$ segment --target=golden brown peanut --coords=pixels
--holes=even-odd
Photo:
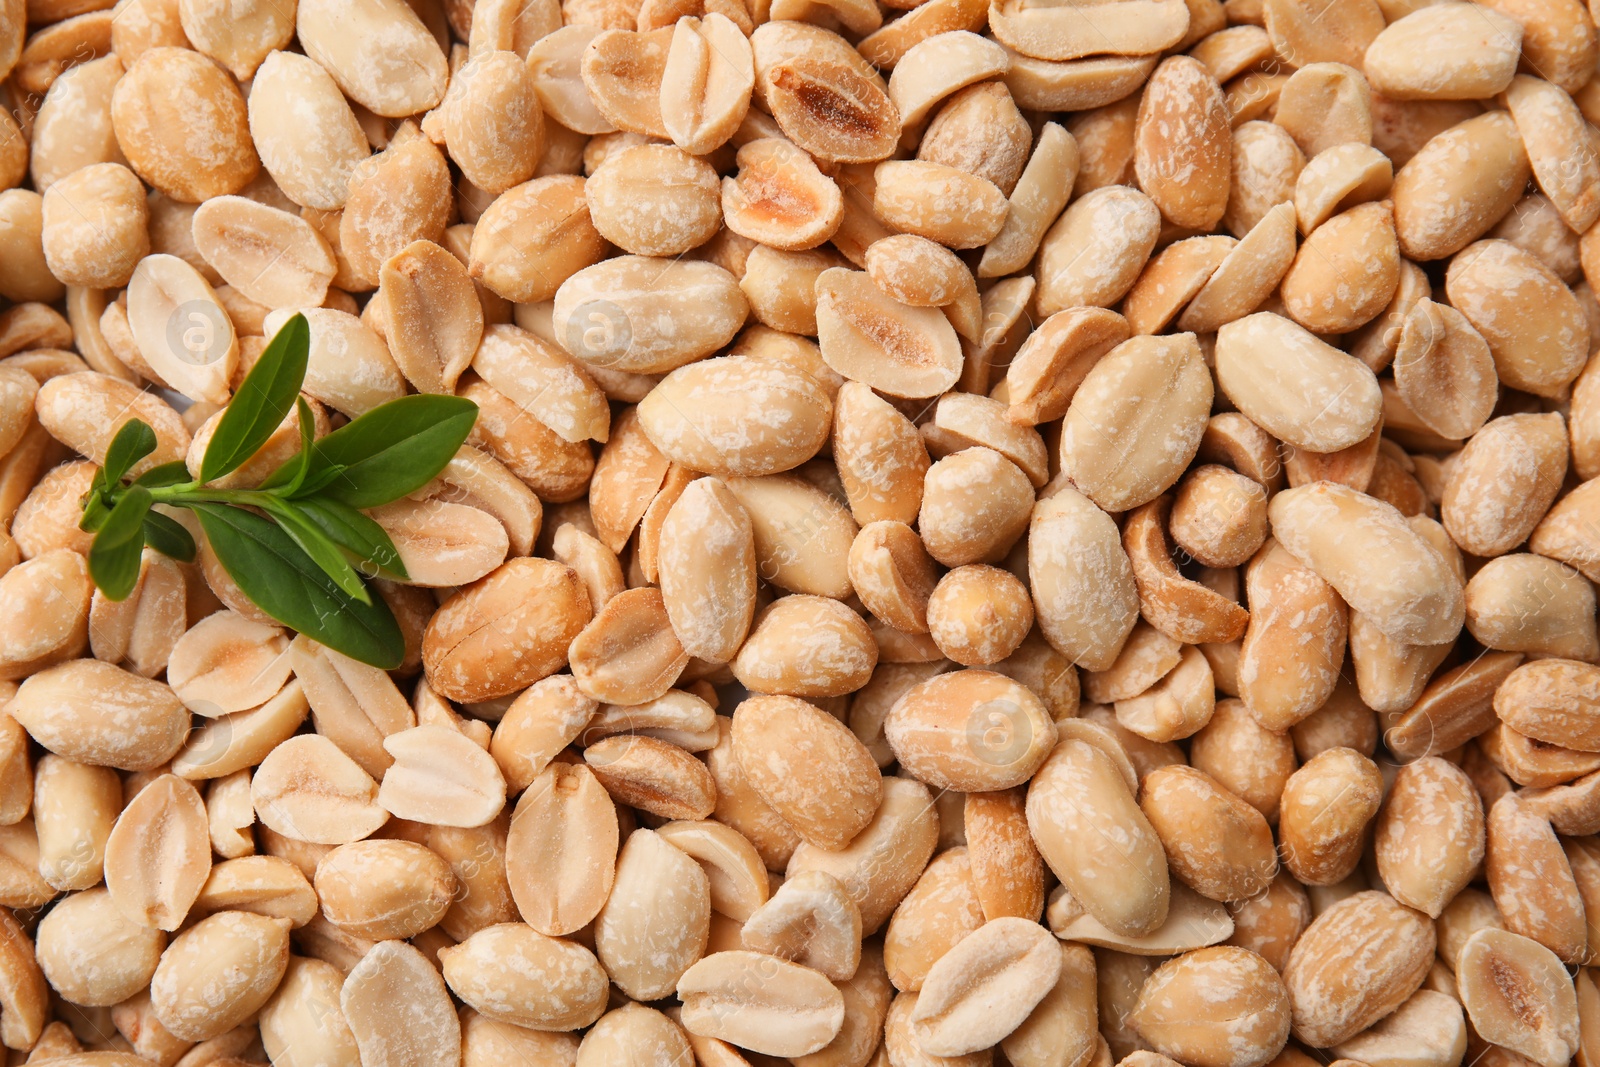
[[[419,391],[450,393],[469,364],[504,393],[512,394],[505,380],[491,371],[508,347],[520,354],[533,347],[529,361],[543,360],[530,369],[550,386],[539,414],[556,423],[558,414],[566,414],[560,401],[575,406],[582,405],[584,379],[574,367],[562,378],[556,369],[569,367],[545,346],[517,345],[523,338],[507,326],[492,327],[492,341],[475,364],[474,357],[485,334],[482,310],[464,266],[447,250],[429,241],[413,242],[383,264],[379,277],[384,336],[397,367]],[[570,423],[561,422],[560,429],[569,429]]]
[[[928,629],[944,655],[966,666],[989,666],[1006,658],[1020,646],[1033,625],[1033,606],[1025,585],[1008,571],[982,565],[969,565],[950,572],[933,588],[926,611]]]
[[[597,1067],[601,1064],[615,1062],[666,1063],[689,1062],[694,1055],[683,1029],[665,1014],[635,1003],[629,1003],[604,1015],[578,1046],[574,1063],[578,1067]]]
[[[1313,230],[1306,238],[1282,282],[1280,290],[1287,314],[1302,326],[1319,333],[1346,333],[1372,320],[1390,304],[1400,279],[1400,255],[1394,232],[1392,209],[1387,203],[1361,204],[1335,216]]]
[[[507,695],[557,671],[567,660],[567,647],[589,621],[591,614],[588,594],[576,572],[560,564],[538,559],[513,559],[457,594],[431,618],[423,643],[423,660],[431,686],[447,698],[468,701]]]
[[[1016,51],[1042,59],[1065,60],[1103,53],[1142,55],[1159,52],[1178,44],[1188,27],[1187,8],[1158,0],[1150,0],[1127,10],[1096,10],[1073,17],[1059,9],[1013,2],[995,8],[991,13],[992,28],[997,38]]]
[[[790,251],[814,248],[828,239],[839,227],[843,213],[843,200],[836,183],[818,170],[809,155],[780,138],[765,138],[743,144],[738,151],[738,174],[721,181],[721,213],[730,231],[773,248]]]
[[[1287,964],[1292,947],[1312,920],[1312,909],[1306,890],[1285,870],[1281,869],[1266,891],[1254,898],[1228,906],[1235,927],[1226,942],[1258,953],[1281,972]]]
[[[418,949],[399,941],[383,941],[372,947],[347,974],[340,992],[340,1007],[359,1048],[361,1061],[388,1064],[454,1063],[460,1052],[460,1024],[441,975]]]
[[[948,567],[1000,560],[1027,528],[1034,497],[1032,485],[1022,470],[995,450],[981,446],[964,449],[931,465],[925,477],[918,525],[929,554]]]
[[[1582,751],[1600,751],[1600,738],[1590,726],[1587,711],[1595,699],[1594,686],[1600,679],[1600,668],[1564,659],[1543,659],[1520,666],[1502,681],[1494,696],[1494,710],[1501,720],[1519,732],[1545,743]]]
[[[913,1038],[924,1051],[937,1056],[962,1056],[993,1045],[1019,1027],[1060,976],[1061,954],[1054,937],[1036,922],[1014,917],[1004,917],[990,921],[968,935],[935,963],[923,984],[909,1024]]]
[[[593,224],[603,237],[632,254],[651,256],[676,256],[704,243],[714,235],[721,222],[717,176],[710,164],[677,148],[660,145],[638,145],[610,154],[588,179],[584,191]]]
[[[1537,941],[1563,959],[1578,959],[1585,953],[1587,940],[1582,899],[1570,865],[1549,823],[1518,795],[1507,795],[1491,805],[1487,822],[1488,840],[1484,870],[1506,929]]]
[[[1383,893],[1364,891],[1345,898],[1319,915],[1295,945],[1283,976],[1291,1001],[1294,1035],[1312,1046],[1324,1047],[1336,1044],[1363,1030],[1404,1002],[1421,984],[1434,957],[1435,937],[1433,926],[1421,914],[1401,906]]]
[[[1468,938],[1457,959],[1458,988],[1475,1030],[1485,1039],[1522,1054],[1541,1064],[1566,1063],[1579,1043],[1579,1014],[1575,992],[1559,959],[1545,947],[1525,937],[1504,930],[1481,929]]]
[[[355,290],[370,289],[378,284],[383,263],[416,240],[442,241],[450,207],[448,168],[442,153],[423,136],[392,140],[384,151],[363,159],[350,173],[347,198],[338,220],[338,249],[350,268],[336,280]],[[391,209],[394,198],[405,197],[413,206],[406,214],[397,216]]]
[[[873,615],[900,630],[913,633],[928,633],[930,628],[928,607],[937,582],[936,567],[917,534],[906,524],[887,519],[867,524],[851,543],[848,559],[849,579],[862,603]]]
[[[1076,485],[1102,508],[1115,513],[1145,504],[1173,485],[1198,448],[1211,403],[1211,391],[1198,344],[1187,334],[1172,339],[1134,338],[1118,346],[1097,362],[1074,394],[1062,429],[1062,453],[1071,455],[1072,476]],[[1124,410],[1123,398],[1137,395],[1145,399],[1134,412]]]
[[[1492,411],[1497,392],[1493,358],[1488,344],[1458,310],[1425,298],[1418,300],[1404,316],[1394,355],[1395,382],[1404,401],[1430,429],[1452,438],[1465,438],[1481,427]]]
[[[1506,385],[1539,395],[1553,395],[1576,377],[1582,366],[1588,342],[1587,324],[1576,298],[1561,280],[1533,256],[1506,241],[1491,240],[1469,246],[1453,260],[1445,282],[1448,298],[1488,343],[1499,376]],[[1515,304],[1507,304],[1505,295],[1513,285],[1519,294]]]
[[[264,855],[242,857],[216,864],[195,902],[194,914],[198,915],[227,910],[246,911],[273,917],[287,918],[296,928],[304,927],[318,915],[318,902],[309,877],[287,859]]]
[[[318,864],[314,883],[325,917],[346,933],[372,940],[410,937],[434,926],[445,912],[458,886],[449,867],[442,859],[422,845],[402,840],[371,840],[342,845],[327,854]]]
[[[1527,155],[1510,116],[1499,111],[1468,119],[1433,138],[1396,173],[1392,193],[1399,246],[1406,258],[1419,261],[1443,258],[1461,250],[1488,230],[1517,202],[1531,173]],[[1473,159],[1474,167],[1462,169],[1460,160]]]
[[[1484,858],[1485,838],[1482,803],[1465,773],[1440,758],[1429,757],[1401,767],[1377,820],[1375,838],[1377,866],[1385,885],[1397,899],[1437,919],[1446,904],[1470,881]]]
[[[615,806],[589,767],[554,761],[534,780],[519,800],[512,817],[506,848],[507,876],[520,916],[536,930],[550,936],[564,936],[588,925],[604,904],[613,884],[618,838],[618,822]]]
[[[963,820],[971,870],[972,885],[987,920],[1009,915],[1030,919],[1038,917],[1044,902],[1043,861],[1028,832],[1025,809],[1025,792],[1019,787],[1001,792],[968,794],[963,805]]]
[[[869,824],[883,797],[883,784],[874,760],[860,741],[835,719],[802,700],[787,696],[753,696],[742,702],[733,717],[732,744],[745,781],[806,840],[823,849],[842,849]]]
[[[609,898],[596,919],[595,936],[596,952],[614,984],[636,999],[647,1000],[669,995],[692,964],[703,955],[709,934],[710,908],[707,875],[693,860],[648,829],[639,829],[630,834],[618,857],[616,879]]]
[[[1153,771],[1141,785],[1140,806],[1166,848],[1169,870],[1206,898],[1228,902],[1248,899],[1265,890],[1277,872],[1277,861],[1265,817],[1200,770],[1178,766]]]
[[[843,849],[834,853],[803,842],[796,848],[787,868],[790,876],[806,870],[820,870],[833,875],[847,888],[862,914],[863,932],[867,937],[879,929],[922,872],[935,847],[938,834],[938,820],[931,795],[923,784],[898,776],[883,781],[884,799],[870,823]]]
[[[1331,586],[1275,541],[1268,541],[1246,569],[1247,594],[1253,609],[1239,657],[1239,693],[1250,713],[1267,729],[1287,729],[1317,710],[1333,691],[1343,661],[1345,640],[1344,605]]]
[[[1271,822],[1276,821],[1280,794],[1284,783],[1295,769],[1295,744],[1288,735],[1268,730],[1250,713],[1241,700],[1224,699],[1218,701],[1212,718],[1191,740],[1190,759],[1194,767],[1215,779],[1225,788],[1256,809]]]
[[[663,818],[682,819],[703,819],[714,810],[716,799],[714,781],[702,763],[680,747],[654,737],[639,735],[622,735],[601,740],[589,746],[584,753],[585,760],[608,791],[621,802]]]
[[[446,147],[468,181],[486,193],[498,194],[532,177],[545,146],[544,119],[532,76],[521,56],[507,50],[485,50],[474,54],[455,72],[441,105],[422,123],[423,133]]]
[[[1547,511],[1566,472],[1567,441],[1563,419],[1554,413],[1547,415],[1513,415],[1494,420],[1475,435],[1452,464],[1440,510],[1441,518],[1455,543],[1471,555],[1495,557],[1522,543]]]
[[[736,132],[745,115],[754,78],[751,50],[743,27],[719,12],[708,12],[704,18],[675,24],[661,77],[662,122],[677,147],[701,155],[717,148]]]
[[[203,1041],[223,1034],[253,1015],[266,1003],[284,974],[288,960],[288,921],[240,912],[221,912],[200,921],[176,937],[163,953],[151,982],[151,995],[156,1015],[167,1029],[188,1040]]]
[[[0,974],[0,1010],[4,1011],[4,1022],[0,1024],[0,1040],[9,1048],[31,1048],[37,1044],[46,1022],[49,1002],[47,987],[39,966],[33,956],[33,946],[27,934],[8,912],[0,916],[0,930],[4,931],[4,970]]]
[[[192,203],[237,191],[257,175],[260,163],[250,138],[244,97],[228,73],[199,53],[173,48],[153,48],[142,53],[113,92],[111,114],[118,142],[134,169],[158,190],[178,200]]]
[[[986,671],[966,670],[936,676],[908,690],[891,708],[885,724],[885,737],[903,767],[930,785],[967,792],[985,792],[1017,786],[1034,774],[1056,743],[1056,730],[1045,706],[1030,690],[1005,676]]]
[[[810,377],[773,361],[747,356],[731,356],[700,362],[670,373],[637,408],[642,428],[659,450],[673,461],[698,471],[721,476],[757,477],[789,470],[813,456],[827,437],[833,411],[825,391]],[[761,419],[754,412],[733,406],[732,397],[763,396]],[[759,425],[768,419],[771,432],[760,432]]]
[[[1030,784],[1027,807],[1029,826],[1046,862],[1092,916],[1118,934],[1137,936],[1154,931],[1166,918],[1169,889],[1167,866],[1158,835],[1135,803],[1131,792],[1109,755],[1083,740],[1068,738],[1059,744]],[[1102,852],[1106,827],[1113,827],[1122,842],[1112,855]],[[1106,866],[1114,864],[1115,877]]]
[[[959,845],[945,850],[931,861],[897,908],[884,933],[883,954],[889,980],[897,990],[919,991],[931,967],[963,938],[983,925],[985,918],[971,878],[971,867],[966,848]]]
[[[694,480],[672,506],[660,531],[660,576],[664,606],[676,636],[687,653],[716,663],[732,659],[749,630],[756,604],[756,548],[751,518],[727,486],[715,477]]]
[[[663,27],[639,32],[628,29],[610,30],[598,36],[585,48],[580,69],[581,78],[595,107],[612,126],[628,132],[663,138],[668,136],[661,110],[662,84],[672,33]]]
[[[839,390],[835,408],[833,443],[834,458],[854,516],[862,527],[879,520],[893,520],[908,524],[914,521],[920,507],[924,476],[931,462],[919,434],[907,418],[863,383],[847,381]]]
[[[1386,730],[1384,740],[1391,751],[1405,759],[1442,754],[1482,733],[1494,725],[1494,695],[1499,686],[1523,661],[1521,653],[1488,653],[1472,662],[1443,673],[1428,685],[1410,708],[1400,719]]]
[[[709,820],[667,822],[657,830],[658,834],[697,861],[708,876],[713,910],[738,922],[744,922],[767,901],[770,891],[766,871],[759,854],[749,840],[730,826]]]
[[[542,1030],[572,1030],[591,1024],[605,1011],[607,984],[605,973],[594,956],[583,946],[542,935],[522,923],[504,923],[481,930],[460,944],[440,951],[443,977],[451,989],[488,1018]]]
[[[1571,229],[1584,232],[1600,217],[1600,163],[1591,152],[1573,154],[1572,145],[1590,136],[1583,114],[1562,86],[1523,74],[1512,79],[1502,98],[1516,123],[1538,185]]]
[[[1285,863],[1300,881],[1312,885],[1332,885],[1347,877],[1359,861],[1367,826],[1378,813],[1382,791],[1382,778],[1372,761],[1352,750],[1340,748],[1325,751],[1302,766],[1286,783],[1280,806],[1280,832]]]
[[[1486,647],[1506,651],[1538,653],[1581,660],[1600,659],[1600,644],[1590,623],[1593,588],[1568,566],[1540,556],[1517,553],[1490,560],[1466,585],[1467,629]]]
[[[1158,66],[1141,97],[1136,139],[1135,168],[1140,185],[1170,222],[1187,228],[1206,229],[1216,226],[1226,208],[1231,151],[1231,134],[1220,87],[1202,63],[1187,57],[1171,57]]]
[[[1177,546],[1208,567],[1232,567],[1245,563],[1259,549],[1267,534],[1266,493],[1257,482],[1217,464],[1195,468],[1180,482],[1170,516],[1170,532]]]
[[[1229,946],[1208,948],[1180,956],[1162,965],[1147,980],[1129,1020],[1138,1033],[1164,1053],[1182,1056],[1184,1061],[1207,1067],[1246,1067],[1263,1064],[1275,1056],[1287,1040],[1290,1026],[1290,1000],[1281,978],[1264,959],[1244,949]]]
[[[593,225],[584,194],[586,181],[578,176],[556,175],[536,178],[499,195],[483,214],[473,232],[468,263],[470,276],[500,296],[523,303],[551,299],[566,279],[603,258],[607,245]],[[588,331],[595,323],[584,321],[580,331]]]
[[[878,659],[878,647],[870,629],[855,612],[834,599],[800,594],[780,598],[756,617],[750,635],[731,664],[734,675],[748,688],[757,693],[780,693],[803,697],[839,696],[856,690],[867,681]]]

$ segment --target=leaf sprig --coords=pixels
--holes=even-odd
[[[375,576],[403,580],[408,576],[394,544],[382,527],[362,512],[403,497],[429,483],[455,455],[477,419],[477,406],[466,398],[414,394],[383,404],[317,441],[311,411],[300,394],[309,359],[309,326],[298,313],[278,332],[239,387],[212,435],[196,479],[181,460],[157,466],[130,480],[128,472],[158,446],[153,428],[136,418],[122,425],[108,448],[105,462],[83,501],[82,529],[96,533],[88,558],[90,577],[110,600],[125,600],[137,584],[144,545],[184,562],[193,561],[197,547],[188,529],[160,507],[191,510],[222,567],[250,600],[275,620],[359,661],[388,670],[400,665],[405,640],[388,606],[366,586]],[[209,485],[241,467],[267,443],[292,408],[297,412],[301,448],[254,489],[222,489]]]

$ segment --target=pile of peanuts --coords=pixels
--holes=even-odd
[[[0,1035],[6,1063],[94,1067],[1298,1067],[1600,1067],[1600,766],[1600,203],[1599,0],[869,0],[865,0],[0,0],[0,917]],[[234,389],[294,313],[310,323],[306,398],[319,436],[408,391],[464,395],[481,409],[470,440],[430,485],[370,513],[393,538],[410,580],[373,582],[407,637],[404,665],[383,672],[284,629],[249,601],[205,544],[192,564],[146,551],[133,595],[112,602],[90,582],[81,504],[120,425],[142,418],[159,444],[135,469],[202,458]],[[252,487],[299,448],[294,413],[224,487]]]

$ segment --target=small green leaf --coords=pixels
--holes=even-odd
[[[339,501],[320,496],[298,498],[294,503],[307,520],[315,524],[332,540],[351,553],[359,560],[358,569],[368,578],[383,576],[406,580],[408,574],[390,537],[378,523],[363,513]]]
[[[118,484],[132,466],[156,449],[157,441],[154,431],[147,423],[137,419],[131,419],[119,428],[108,447],[105,462],[100,473],[101,484],[108,487]]]
[[[223,504],[188,504],[196,512],[217,559],[245,594],[272,618],[341,653],[383,670],[395,669],[404,658],[405,640],[387,605],[377,596],[367,605],[345,594],[280,526],[250,512]]]
[[[152,509],[144,518],[144,540],[153,549],[181,562],[192,562],[196,554],[196,545],[188,530],[173,518]]]
[[[110,514],[111,507],[107,502],[107,490],[96,482],[84,497],[82,503],[83,511],[79,524],[80,531],[95,532],[102,528]]]
[[[315,492],[357,508],[373,508],[401,497],[430,482],[455,455],[470,432],[477,416],[477,405],[462,397],[421,394],[403,397],[376,408],[316,442],[310,469],[298,492],[302,497]],[[287,483],[290,475],[281,468],[262,485],[266,489]],[[328,470],[339,465],[345,469],[329,481]]]
[[[290,480],[278,493],[282,496],[292,496],[303,484],[311,462],[315,440],[314,433],[314,416],[303,397],[297,397],[296,401],[301,444],[300,450],[285,466],[291,470]]]
[[[363,603],[370,603],[370,595],[357,572],[335,542],[324,534],[316,525],[308,522],[295,505],[280,501],[265,507],[267,512],[327,576],[331,579],[349,596]]]
[[[110,600],[123,601],[132,591],[138,579],[143,543],[143,522],[152,505],[151,493],[141,487],[131,487],[111,511],[91,546],[88,558],[89,572],[95,583]]]
[[[150,469],[136,479],[133,484],[153,489],[183,484],[193,480],[184,461],[174,461]]]
[[[287,321],[270,342],[237,390],[216,427],[202,461],[200,481],[207,484],[240,467],[265,444],[293,405],[305,376],[309,353],[309,327],[303,315],[297,314]]]

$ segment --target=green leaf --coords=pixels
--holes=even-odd
[[[150,469],[136,479],[133,484],[153,489],[188,483],[193,480],[184,461],[174,461]]]
[[[402,497],[431,481],[455,455],[470,432],[477,416],[477,405],[462,397],[421,394],[403,397],[376,408],[316,442],[309,472],[297,494],[305,497],[315,492],[357,508],[373,508]],[[282,467],[262,485],[266,489],[287,483],[290,476]],[[338,465],[345,469],[329,480],[328,471]]]
[[[153,452],[158,445],[154,430],[146,423],[137,419],[131,419],[120,427],[108,447],[105,462],[100,473],[100,484],[109,487],[119,484],[129,469],[141,459]]]
[[[381,571],[384,576],[405,580],[408,574],[390,537],[379,524],[363,513],[339,501],[321,496],[299,498],[293,503],[307,520],[318,526],[328,537],[359,559],[358,568],[368,578],[377,577]]]
[[[279,330],[237,390],[213,433],[202,462],[200,482],[208,483],[240,467],[266,443],[292,406],[305,376],[309,352],[309,327],[303,315],[297,313]]]
[[[94,582],[108,598],[114,601],[124,600],[132,591],[138,579],[143,543],[143,522],[152,505],[151,493],[141,487],[133,487],[126,492],[111,511],[93,542],[88,557],[88,568]]]
[[[84,496],[82,504],[83,510],[79,525],[80,531],[95,532],[102,528],[110,514],[111,507],[107,502],[107,490],[96,482],[89,492]]]
[[[196,554],[196,545],[189,531],[173,518],[152,509],[144,518],[144,540],[153,549],[181,562],[192,562]]]
[[[292,472],[289,483],[279,492],[283,497],[292,496],[303,484],[311,462],[315,440],[314,433],[314,416],[303,397],[297,397],[296,401],[301,444],[300,450],[286,465]]]
[[[363,603],[371,603],[371,597],[359,575],[335,542],[329,538],[314,524],[307,521],[295,505],[280,500],[264,506],[265,510],[326,575],[330,578],[349,596]]]
[[[274,619],[341,653],[383,670],[395,669],[404,658],[405,640],[387,605],[377,596],[367,605],[345,594],[280,526],[250,512],[223,504],[188,504],[195,511],[218,560],[248,598]]]

